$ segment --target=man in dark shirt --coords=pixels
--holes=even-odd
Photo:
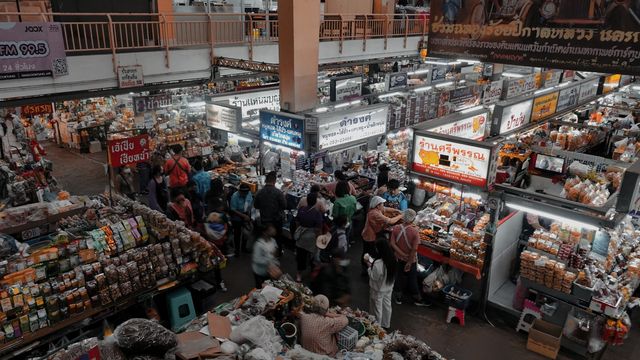
[[[284,193],[275,187],[277,176],[276,172],[271,172],[266,175],[265,186],[256,194],[254,202],[254,207],[260,211],[260,219],[263,224],[273,224],[277,231],[276,240],[278,244],[278,248],[282,251],[282,232],[284,217],[284,212],[286,209],[286,203]]]

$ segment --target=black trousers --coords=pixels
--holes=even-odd
[[[313,254],[312,254],[308,251],[305,249],[298,247],[296,247],[296,251],[297,269],[299,273],[304,272],[307,268],[307,266],[312,258]]]
[[[262,287],[263,283],[268,280],[271,279],[267,276],[262,276],[255,273],[254,272],[255,285],[257,289],[263,288]]]
[[[243,234],[243,223],[238,221],[233,221],[232,223],[234,235],[234,239],[235,251],[236,255],[239,255],[241,250],[245,252],[249,251],[248,250],[247,245],[247,238]]]
[[[377,257],[377,251],[375,245],[375,241],[364,241],[363,239],[362,255],[361,260],[362,268],[363,272],[366,272],[368,268],[368,264],[367,263],[364,259],[364,254],[368,254],[372,257]]]

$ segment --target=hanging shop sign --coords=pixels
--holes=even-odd
[[[537,89],[538,87],[536,83],[536,74],[532,74],[519,78],[511,79],[506,81],[504,96],[504,99],[508,99],[522,95],[528,93]]]
[[[564,89],[559,92],[558,100],[557,103],[556,112],[560,112],[572,107],[576,106],[578,104],[579,92],[579,86],[573,86]]]
[[[621,87],[627,85],[629,85],[632,81],[633,77],[629,75],[621,75],[620,82],[619,86]]]
[[[564,70],[562,77],[562,82],[570,81],[574,80],[575,76],[575,71],[573,70]]]
[[[211,104],[206,104],[205,108],[206,110],[206,121],[208,126],[217,129],[229,132],[238,133],[241,129],[242,118],[241,113],[241,108],[233,107],[227,105]]]
[[[481,114],[461,119],[448,124],[428,129],[431,132],[480,141],[484,139],[488,118],[488,113]]]
[[[478,85],[473,85],[465,87],[456,89],[449,91],[449,97],[448,101],[451,105],[453,112],[462,110],[479,105],[481,100],[482,92],[482,87]]]
[[[533,102],[533,107],[531,117],[531,121],[535,122],[555,113],[557,105],[559,92],[554,92],[536,97]]]
[[[543,1],[501,1],[497,7],[495,1],[481,1],[462,8],[448,0],[433,0],[430,4],[431,21],[428,42],[429,56],[456,57],[463,53],[486,62],[507,63],[525,66],[547,67],[551,64],[556,68],[592,71],[611,73],[624,71],[633,74],[640,74],[640,23],[637,19],[638,9],[633,1],[587,1],[565,0]]]
[[[451,137],[445,137],[430,132],[422,134],[414,133],[414,147],[412,165],[412,171],[436,178],[463,184],[485,188],[488,183],[488,177],[491,159],[491,148],[479,146],[481,143],[471,141],[457,142]]]
[[[447,79],[447,75],[452,75],[455,69],[455,67],[454,66],[446,65],[434,65],[431,72],[431,82],[434,83],[446,80]]]
[[[21,107],[21,115],[26,117],[31,116],[50,114],[52,114],[54,111],[52,103],[43,103],[45,104],[40,104],[26,105]]]
[[[149,161],[151,153],[149,149],[149,135],[147,134],[140,135],[123,139],[112,140],[108,140],[108,158],[109,164],[113,167],[119,167],[133,165],[140,162]]]
[[[387,130],[388,111],[388,105],[374,105],[347,112],[333,113],[325,113],[317,116],[318,120],[318,139],[319,149],[322,150],[351,143],[355,141],[361,141],[364,139],[385,134]]]
[[[513,131],[523,127],[530,122],[533,100],[528,100],[526,101],[506,106],[497,106],[494,110],[491,135],[498,135]]]
[[[579,96],[579,102],[582,102],[586,100],[596,96],[598,93],[599,83],[600,79],[597,78],[590,81],[583,83],[580,85]]]
[[[140,96],[133,97],[134,114],[142,114],[147,112],[159,110],[166,107],[171,106],[173,102],[171,95],[167,94],[158,94],[160,95]]]
[[[227,102],[231,105],[238,107],[242,109],[242,115],[243,119],[249,118],[254,115],[258,114],[260,110],[280,111],[280,99],[279,88],[270,90],[242,93],[226,96],[216,97],[212,97],[206,100],[211,103],[216,102]]]
[[[391,73],[386,76],[386,85],[387,91],[392,91],[406,88],[408,84],[408,74],[405,72],[399,72],[395,73]]]
[[[362,96],[362,83],[363,81],[362,76],[358,75],[359,76],[353,76],[343,77],[331,79],[330,84],[330,100],[335,102],[338,101],[347,100],[352,98]]]
[[[498,80],[500,81],[495,81],[488,84],[484,86],[482,102],[484,104],[491,104],[496,102],[500,100],[503,90],[503,80]]]
[[[139,87],[144,86],[144,82],[143,69],[142,65],[131,65],[127,66],[118,66],[117,70],[118,74],[118,84],[120,88],[128,88]]]
[[[260,138],[262,140],[299,150],[304,150],[304,117],[298,116],[292,114],[270,111],[260,110]]]
[[[50,22],[35,23],[29,22],[5,22],[0,29],[0,80],[52,76],[54,77],[68,75],[68,70],[61,24]]]
[[[616,89],[619,85],[620,84],[621,76],[620,74],[614,74],[607,76],[604,78],[602,94],[606,94],[611,92]]]
[[[482,76],[487,77],[492,77],[494,73],[494,64],[490,63],[486,63],[482,64]]]

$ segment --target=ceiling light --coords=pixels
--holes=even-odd
[[[567,86],[571,84],[571,81],[567,81],[569,82],[564,82],[559,84],[559,85],[556,86],[561,87]]]
[[[457,59],[458,62],[463,62],[472,64],[479,63],[481,62],[477,60],[460,59]]]
[[[512,209],[525,212],[553,220],[555,220],[567,225],[579,228],[590,230],[598,230],[599,227],[586,223],[574,220],[568,219],[568,218],[553,214],[523,206],[511,203],[507,203],[506,206]]]
[[[448,86],[453,85],[453,82],[447,82],[443,83],[435,85],[436,88],[444,87]]]
[[[441,65],[455,65],[460,64],[460,61],[451,61],[449,62],[439,61],[428,60],[423,62],[426,64]]]
[[[322,107],[318,108],[314,111],[317,113],[322,113],[328,111],[328,108],[326,107]]]
[[[508,72],[504,72],[503,74],[502,72],[502,76],[509,77],[517,78],[521,78],[525,76],[522,74]]]
[[[356,105],[361,103],[361,102],[360,100],[356,100],[351,102],[350,101],[350,105]]]
[[[342,103],[334,106],[334,108],[337,108],[335,109],[346,107],[350,105],[350,103],[348,102],[344,103]]]
[[[421,70],[412,71],[414,72],[409,72],[408,75],[416,75],[428,73],[431,71],[428,69],[419,69]]]
[[[253,140],[252,139],[241,136],[231,133],[229,133],[229,137],[232,138],[237,139],[239,141],[249,142],[253,142]]]

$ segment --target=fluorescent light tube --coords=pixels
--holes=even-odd
[[[600,228],[593,225],[578,221],[569,219],[561,216],[549,213],[539,210],[511,203],[506,203],[507,207],[516,210],[526,212],[532,214],[561,222],[561,223],[575,227],[582,228],[589,230],[597,230]]]
[[[412,71],[414,72],[409,72],[408,75],[416,75],[428,73],[431,71],[428,69],[419,69],[421,70]]]
[[[199,102],[188,103],[189,107],[202,107],[206,105],[207,104],[203,101]]]
[[[443,83],[435,85],[436,88],[444,87],[448,86],[453,85],[453,82],[447,82]]]
[[[481,106],[477,106],[463,110],[460,112],[464,114],[476,111],[484,108],[482,107],[484,106],[479,105]]]
[[[481,62],[477,60],[461,59],[457,59],[458,62],[463,62],[472,64],[479,63]]]
[[[334,108],[337,108],[335,109],[346,107],[350,105],[350,103],[348,102],[344,103],[342,103],[334,106]]]
[[[314,111],[317,113],[322,113],[328,111],[328,108],[326,107],[322,107],[318,108]]]
[[[521,78],[525,76],[522,74],[508,72],[504,72],[503,74],[502,72],[502,76],[518,78]]]
[[[412,90],[415,92],[420,92],[427,91],[433,88],[431,87],[433,86],[427,86],[423,87],[420,87]]]
[[[398,92],[394,92],[394,93],[383,94],[378,96],[379,99],[401,95],[403,93]]]

